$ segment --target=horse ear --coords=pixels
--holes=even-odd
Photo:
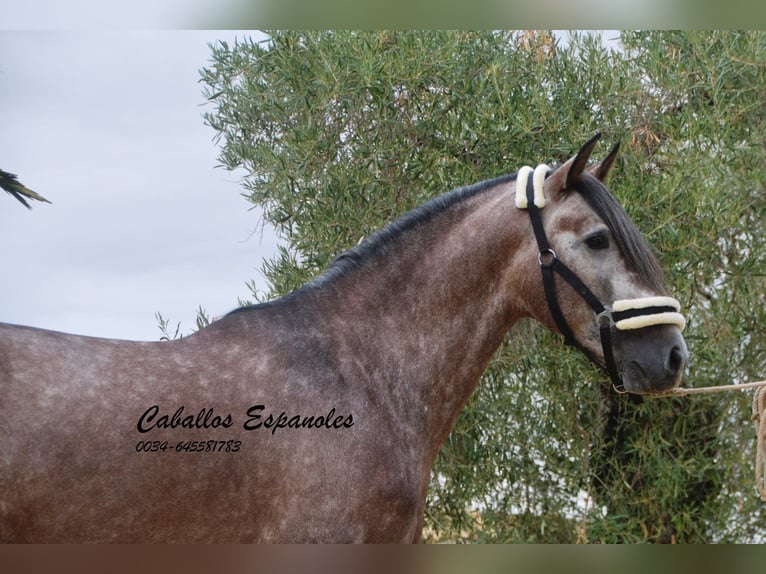
[[[609,172],[614,163],[620,145],[619,141],[612,149],[606,158],[593,168],[591,169],[591,173],[598,179],[603,182],[605,182]]]
[[[588,160],[596,144],[602,135],[598,133],[584,144],[580,150],[571,162],[571,165],[567,173],[566,187],[571,188],[575,186],[581,177],[585,169]]]

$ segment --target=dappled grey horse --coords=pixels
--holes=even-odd
[[[405,215],[338,258],[323,275],[284,298],[237,310],[184,339],[164,342],[137,342],[93,338],[12,325],[0,326],[0,539],[15,542],[166,542],[417,541],[420,537],[431,464],[505,334],[520,318],[531,317],[564,336],[606,370],[619,391],[654,394],[678,386],[688,357],[677,302],[667,294],[659,265],[645,241],[603,183],[614,160],[616,147],[601,164],[585,169],[598,135],[557,170],[542,166],[448,192]]]

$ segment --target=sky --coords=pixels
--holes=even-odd
[[[209,42],[234,39],[250,33],[233,31],[102,30],[0,31],[0,169],[17,174],[21,182],[51,201],[51,205],[34,202],[31,211],[0,190],[0,321],[92,336],[138,340],[156,340],[162,335],[155,317],[157,311],[184,335],[194,330],[197,307],[202,306],[211,317],[218,317],[237,307],[239,299],[251,297],[245,282],[253,281],[260,291],[268,290],[260,271],[263,261],[276,255],[277,239],[272,229],[264,225],[259,212],[241,196],[240,174],[218,167],[215,132],[203,123],[203,113],[213,108],[205,105],[198,71],[210,61]],[[605,40],[616,38],[617,31],[605,31]],[[558,31],[559,39],[566,41],[566,32]]]
[[[0,190],[0,321],[93,336],[139,340],[158,340],[161,334],[154,314],[158,311],[186,334],[195,327],[196,310],[201,304],[211,316],[220,316],[238,306],[238,299],[251,296],[245,283],[253,279],[260,289],[267,289],[259,270],[263,260],[276,254],[276,237],[241,195],[240,174],[219,168],[213,130],[204,124],[202,114],[213,108],[204,104],[198,70],[209,62],[209,43],[220,39],[232,42],[242,31],[109,31],[63,30],[59,31],[0,31],[0,169],[17,174],[21,182],[52,201],[51,205],[33,202],[31,211]]]

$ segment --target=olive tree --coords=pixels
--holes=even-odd
[[[407,210],[449,189],[543,162],[564,162],[597,130],[609,141],[624,144],[609,186],[658,252],[672,293],[682,302],[689,320],[685,334],[692,354],[686,382],[698,386],[751,380],[766,373],[764,282],[766,258],[759,242],[764,236],[766,34],[759,32],[624,32],[619,49],[605,46],[598,34],[573,34],[563,40],[547,32],[316,32],[278,31],[262,43],[248,39],[211,46],[211,60],[201,72],[208,109],[205,119],[218,138],[222,166],[245,170],[242,182],[248,201],[260,207],[283,241],[278,256],[262,264],[270,292],[251,296],[259,301],[284,295],[321,272],[335,256]],[[601,372],[540,327],[526,322],[511,330],[442,450],[434,467],[426,514],[426,539],[433,541],[660,542],[763,541],[765,514],[752,484],[754,443],[747,395],[649,399],[616,393]]]

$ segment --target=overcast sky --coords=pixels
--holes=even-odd
[[[161,335],[153,314],[158,311],[173,322],[181,321],[184,334],[192,329],[199,304],[213,315],[221,315],[237,306],[237,298],[250,296],[244,282],[254,279],[265,288],[259,270],[263,259],[274,254],[277,242],[272,232],[261,229],[259,215],[241,195],[237,174],[218,168],[212,130],[203,124],[203,101],[198,71],[209,59],[208,43],[221,38],[232,42],[237,32],[183,31],[130,32],[59,31],[55,32],[0,32],[0,169],[16,173],[24,184],[54,202],[50,205],[34,202],[31,212],[5,192],[0,191],[0,321],[96,336],[154,341]]]
[[[0,31],[0,169],[18,174],[20,181],[52,201],[52,205],[33,203],[32,212],[0,190],[0,321],[94,336],[154,341],[161,336],[154,314],[158,311],[174,325],[180,321],[182,334],[195,326],[196,310],[200,304],[214,317],[225,314],[250,294],[244,283],[254,280],[261,290],[267,288],[260,273],[262,261],[276,253],[276,238],[270,228],[263,228],[259,213],[242,197],[237,174],[217,168],[214,132],[203,123],[204,104],[198,70],[209,62],[209,43],[221,39],[232,42],[242,31]],[[606,40],[617,37],[615,31],[606,31]]]

